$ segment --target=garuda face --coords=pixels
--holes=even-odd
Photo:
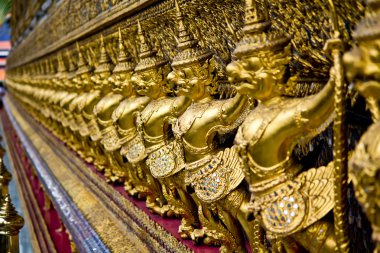
[[[150,70],[145,70],[141,72],[134,74],[131,79],[134,86],[135,86],[136,90],[137,93],[142,96],[148,96],[154,99],[160,96],[165,81],[160,69],[159,70],[155,69],[148,69]]]
[[[261,100],[272,97],[273,94],[277,85],[277,80],[276,75],[280,70],[283,66],[279,66],[279,70],[275,69],[269,68],[263,64],[263,59],[256,57],[247,57],[235,61],[231,63],[227,66],[227,72],[230,83],[234,84],[236,89],[240,94],[244,94],[256,99]]]
[[[206,91],[207,87],[211,84],[212,78],[209,72],[210,65],[207,60],[203,65],[197,62],[187,66],[179,67],[175,68],[173,71],[168,74],[168,81],[175,87],[175,91],[177,95],[184,95],[196,100],[201,97],[203,97]]]
[[[106,85],[108,85],[109,81],[108,78],[110,77],[111,73],[108,71],[105,71],[97,73],[91,77],[91,80],[97,85],[95,85],[97,89],[100,89]]]

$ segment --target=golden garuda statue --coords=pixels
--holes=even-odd
[[[334,252],[337,245],[333,225],[325,216],[335,207],[334,196],[334,163],[316,168],[304,168],[293,155],[296,144],[307,142],[325,130],[334,118],[335,101],[334,90],[337,75],[334,67],[329,73],[329,59],[313,48],[304,59],[306,41],[292,40],[276,27],[272,27],[268,7],[253,1],[247,1],[245,25],[243,29],[245,34],[233,53],[238,60],[227,65],[228,76],[231,82],[237,83],[236,88],[238,93],[247,95],[257,100],[259,104],[247,117],[239,129],[234,142],[240,150],[240,157],[246,169],[245,174],[251,191],[251,211],[266,233],[266,238],[279,248],[292,249],[296,244],[311,252]],[[313,82],[311,78],[318,82],[327,81],[317,94],[300,98],[293,97],[298,93],[297,88],[302,82],[305,87]],[[306,71],[317,62],[328,66],[319,68],[319,72]],[[298,69],[294,62],[301,65]]]
[[[347,200],[351,180],[357,198],[372,226],[372,238],[376,245],[376,252],[380,252],[380,234],[377,193],[379,188],[378,175],[379,164],[380,74],[380,0],[339,0],[300,1],[296,0],[246,0],[244,4],[231,1],[210,1],[200,5],[198,0],[163,1],[127,16],[126,21],[103,30],[107,20],[88,38],[68,43],[50,54],[25,63],[14,55],[7,76],[7,86],[12,94],[12,101],[18,101],[28,112],[88,163],[93,163],[100,177],[116,187],[123,187],[127,194],[135,199],[158,220],[177,218],[177,238],[217,247],[222,252],[349,252],[357,238],[350,238],[354,209],[359,207]],[[346,114],[366,118],[364,109],[353,102],[360,96],[364,97],[374,122],[359,141],[352,132],[355,126],[345,118]],[[122,1],[102,1],[98,9],[104,11],[126,3]],[[345,105],[349,99],[353,105]]]

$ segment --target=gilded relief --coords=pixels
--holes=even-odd
[[[379,1],[301,1],[285,0],[208,1],[201,4],[198,0],[148,2],[145,9],[131,11],[129,17],[123,12],[117,21],[107,20],[97,25],[94,20],[132,6],[133,1],[62,2],[50,19],[66,15],[65,8],[78,9],[84,13],[75,12],[67,25],[56,29],[50,38],[39,38],[44,42],[32,48],[25,42],[18,44],[11,56],[6,83],[12,95],[40,122],[89,163],[93,163],[110,184],[122,184],[129,195],[145,201],[146,207],[153,213],[166,217],[176,217],[182,219],[177,231],[183,239],[217,247],[223,252],[256,252],[354,252],[348,234],[352,213],[347,198],[347,188],[351,179],[356,196],[372,225],[372,239],[376,244],[380,242],[377,212],[377,171],[379,159],[378,121],[380,117],[378,76],[379,40]],[[345,130],[349,124],[345,117],[351,108],[344,103],[356,92],[364,98],[374,123],[362,137],[351,156],[346,142],[359,140]],[[53,39],[61,39],[70,26],[76,39],[65,38],[44,49]],[[364,110],[352,117],[367,117]],[[333,158],[322,154],[334,150]],[[26,40],[35,41],[37,32]],[[83,35],[76,30],[83,24]],[[347,91],[348,83],[352,83],[353,90]],[[330,145],[317,145],[321,140]],[[368,247],[364,241],[359,249]]]

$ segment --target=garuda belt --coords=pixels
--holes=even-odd
[[[120,153],[121,155],[126,157],[130,163],[137,163],[141,161],[147,156],[144,142],[142,137],[140,133],[136,133],[136,135],[128,142],[124,145],[122,147]]]
[[[148,157],[146,163],[150,170],[152,174],[155,178],[163,178],[171,176],[184,169],[184,159],[182,147],[180,143],[176,139],[168,144],[151,153]]]
[[[214,202],[223,198],[236,188],[240,184],[244,178],[244,173],[239,161],[238,155],[235,148],[227,148],[214,155],[210,155],[198,161],[186,165],[186,173],[185,183],[194,187],[196,195],[203,201],[207,203]]]
[[[333,194],[333,169],[332,162],[329,166],[316,169],[314,168],[300,174],[293,180],[289,180],[273,188],[273,190],[265,194],[255,194],[253,206],[255,214],[261,221],[263,226],[266,230],[281,236],[286,236],[302,230],[322,218],[334,207]]]
[[[116,150],[121,147],[120,146],[118,134],[116,129],[115,126],[111,125],[101,131],[103,137],[102,138],[101,143],[107,151],[112,151]]]

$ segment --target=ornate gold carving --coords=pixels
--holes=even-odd
[[[365,98],[374,120],[380,119],[378,76],[378,0],[369,0],[367,14],[351,37],[351,30],[364,11],[363,2],[354,0],[343,1],[247,0],[245,10],[241,1],[170,1],[127,1],[99,0],[96,5],[87,1],[79,3],[66,0],[47,19],[56,29],[47,37],[42,31],[48,22],[42,23],[16,47],[10,58],[7,79],[9,89],[31,114],[89,162],[93,162],[109,181],[122,182],[130,195],[146,199],[146,205],[152,211],[161,215],[176,215],[182,218],[179,232],[182,237],[207,244],[219,245],[222,252],[244,251],[243,231],[254,252],[266,252],[268,244],[273,252],[296,252],[302,249],[313,252],[349,251],[349,241],[346,232],[348,207],[346,202],[347,160],[345,127],[349,124],[344,120],[346,90],[344,74]],[[376,190],[377,182],[367,179],[376,174],[378,140],[372,136],[377,129],[376,122],[358,145],[351,162],[351,172],[357,195],[372,222],[374,240],[379,242],[375,211],[375,190],[365,191],[367,185]],[[302,160],[322,140],[332,144],[324,132],[334,119],[334,161],[326,160],[324,164]],[[82,16],[75,11],[68,24],[59,28],[56,22],[76,8],[87,11]],[[342,66],[341,53],[353,44],[358,43],[344,58],[345,73]],[[334,225],[327,214],[334,211]]]
[[[98,196],[104,197],[113,195],[108,187],[112,186],[106,185],[106,194],[100,190],[98,185],[87,188],[81,183],[91,178],[91,182],[98,182],[103,185],[107,183],[94,179],[98,176],[88,169],[84,163],[76,158],[74,160],[75,165],[67,166],[68,162],[67,158],[73,157],[71,151],[67,149],[65,154],[52,152],[52,149],[48,148],[51,141],[57,141],[53,138],[49,139],[44,135],[36,135],[36,125],[27,121],[21,115],[21,110],[14,105],[9,103],[11,111],[20,127],[30,136],[30,140],[43,157],[46,159],[46,162],[52,170],[51,172],[55,177],[60,179],[70,197],[98,234],[101,239],[107,246],[111,250],[117,252],[132,252],[138,250],[145,252],[149,252],[148,245],[143,243],[138,237],[138,233],[132,234],[130,230],[126,230],[125,227],[120,226],[120,223],[113,218],[112,210],[118,210],[116,212],[125,213],[118,208],[121,208],[112,201],[112,207],[100,205]],[[148,225],[151,221],[149,217],[142,212],[135,216],[143,219]],[[135,221],[129,220],[130,224],[124,224],[132,227],[136,226]],[[120,196],[119,201],[125,205],[126,200]],[[133,213],[136,207],[129,203],[132,206],[128,206]],[[149,227],[153,230],[159,233],[159,229]],[[161,246],[155,245],[151,245],[154,247],[161,248]],[[79,175],[73,172],[75,168]],[[81,174],[81,171],[86,171],[86,174]],[[98,218],[103,216],[103,220]]]
[[[332,167],[321,167],[315,170],[313,169],[300,173],[300,167],[295,162],[291,154],[297,141],[309,139],[317,135],[322,126],[327,127],[326,122],[330,122],[334,107],[333,92],[333,83],[337,82],[336,76],[332,76],[323,89],[316,95],[300,99],[285,97],[290,95],[287,90],[294,85],[302,75],[309,74],[304,70],[293,69],[294,73],[290,76],[285,72],[292,66],[291,58],[295,59],[290,50],[289,39],[276,29],[271,27],[267,5],[261,6],[256,1],[247,1],[246,12],[245,35],[233,53],[239,58],[227,67],[230,79],[238,84],[236,88],[238,93],[246,94],[258,100],[259,104],[246,119],[240,128],[235,142],[239,145],[245,166],[249,168],[246,172],[246,178],[251,186],[252,198],[252,206],[254,214],[266,231],[271,233],[273,238],[289,236],[294,238],[292,234],[318,222],[334,207],[333,196]],[[323,196],[324,201],[313,207],[318,201],[313,200],[315,192],[321,189],[325,190],[317,193]],[[302,246],[311,251],[313,247],[308,247],[306,242],[298,241]],[[324,250],[335,251],[334,243]],[[297,50],[297,36],[291,41]],[[320,249],[328,241],[320,240]],[[324,181],[324,187],[318,186],[317,182]],[[304,60],[302,64],[308,65]],[[334,210],[338,212],[343,210]]]
[[[348,80],[354,83],[356,89],[365,99],[372,116],[373,123],[360,139],[349,162],[349,169],[355,190],[355,194],[364,211],[372,225],[372,239],[376,243],[375,252],[380,252],[379,215],[379,198],[378,194],[379,188],[378,175],[380,160],[380,141],[378,132],[380,128],[379,120],[380,102],[379,65],[378,60],[380,57],[379,45],[380,37],[378,20],[380,15],[380,2],[377,0],[369,0],[365,16],[358,24],[353,34],[358,44],[343,56],[345,68],[345,73]]]

